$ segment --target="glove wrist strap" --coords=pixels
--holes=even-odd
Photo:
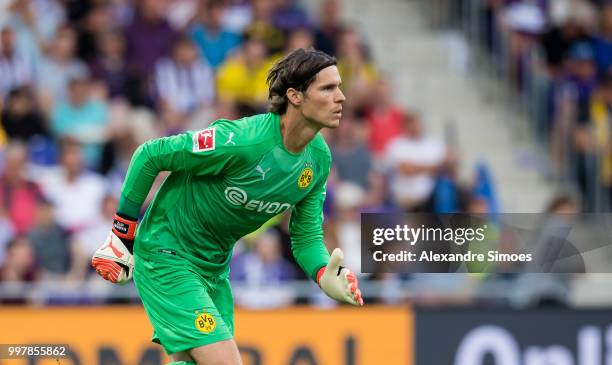
[[[321,278],[325,271],[326,267],[325,265],[318,270],[316,277],[316,281],[319,286],[320,286],[320,282]]]
[[[137,221],[126,219],[116,214],[114,220],[112,230],[115,235],[123,240],[132,241],[134,240],[137,225]]]

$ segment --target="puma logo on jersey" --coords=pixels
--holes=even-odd
[[[268,168],[264,171],[262,167],[259,165],[256,166],[256,171],[262,175],[262,181],[265,180],[265,176],[270,170],[270,168]]]
[[[234,132],[230,132],[228,139],[225,143],[225,145],[232,144],[230,145],[235,145],[235,142],[231,140],[234,136]]]

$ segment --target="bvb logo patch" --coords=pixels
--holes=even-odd
[[[205,333],[209,333],[215,330],[216,326],[216,321],[212,315],[208,313],[204,312],[199,315],[196,311],[195,327],[201,332]]]
[[[309,186],[312,181],[314,175],[313,171],[310,167],[306,167],[301,173],[298,180],[298,188],[303,189]]]

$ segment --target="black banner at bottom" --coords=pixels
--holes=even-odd
[[[484,310],[421,310],[416,312],[416,365],[444,364],[458,365],[612,365],[612,311],[532,310],[528,311]]]

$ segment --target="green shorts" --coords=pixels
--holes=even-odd
[[[135,263],[134,280],[148,317],[154,329],[152,341],[161,344],[169,355],[174,353],[233,338],[234,328],[234,313],[233,298],[228,275],[207,277],[193,268],[186,259],[172,253],[154,252],[145,257],[134,255]]]

